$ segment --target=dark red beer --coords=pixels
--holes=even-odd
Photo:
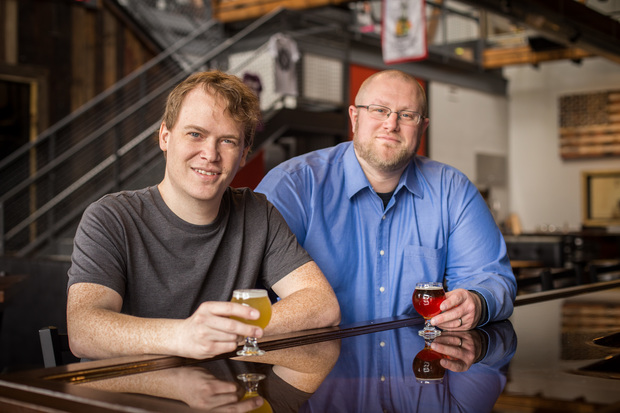
[[[440,305],[445,299],[445,293],[442,286],[429,286],[431,285],[415,289],[413,297],[413,304],[416,311],[426,319],[431,318],[441,313]]]

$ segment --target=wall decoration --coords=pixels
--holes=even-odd
[[[584,226],[605,227],[612,227],[620,229],[620,170],[600,170],[596,171],[582,171],[582,223]]]
[[[620,156],[620,90],[580,94],[559,97],[560,154],[563,159],[588,158],[615,156]]]

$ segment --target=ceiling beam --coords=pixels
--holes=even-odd
[[[510,65],[525,64],[530,64],[535,65],[542,62],[556,60],[569,60],[578,61],[581,59],[594,56],[593,54],[584,50],[576,48],[566,48],[544,51],[533,51],[529,45],[506,48],[492,49],[486,49],[483,53],[483,67],[486,69],[495,69]]]
[[[342,4],[350,2],[352,0],[212,0],[212,13],[214,18],[223,23],[227,23],[252,19],[257,18],[279,8],[285,8],[294,10],[298,10],[328,6]]]

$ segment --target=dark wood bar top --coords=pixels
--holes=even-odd
[[[31,370],[0,375],[0,411],[105,411],[197,412],[217,411],[221,399],[207,390],[223,383],[234,384],[234,402],[225,408],[242,410],[243,383],[237,377],[244,373],[260,373],[266,377],[258,384],[258,392],[275,412],[333,411],[338,412],[394,411],[443,412],[486,412],[509,413],[517,411],[573,412],[620,411],[620,280],[549,291],[518,297],[514,313],[509,320],[490,324],[468,332],[445,332],[436,342],[441,345],[436,353],[429,352],[417,332],[422,326],[422,318],[403,316],[338,327],[305,331],[273,337],[261,342],[261,348],[268,350],[265,356],[240,358],[228,353],[207,361],[161,356],[130,357],[73,364],[54,368]],[[439,371],[440,381],[419,377],[422,371],[430,372],[433,357],[453,364]]]

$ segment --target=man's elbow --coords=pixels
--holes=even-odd
[[[79,358],[91,358],[88,353],[88,348],[84,338],[77,334],[69,332],[68,337],[69,346],[71,353],[75,356]]]
[[[340,324],[341,318],[341,313],[339,304],[335,296],[332,301],[331,299],[329,305],[325,305],[325,321],[328,326],[335,326]]]

